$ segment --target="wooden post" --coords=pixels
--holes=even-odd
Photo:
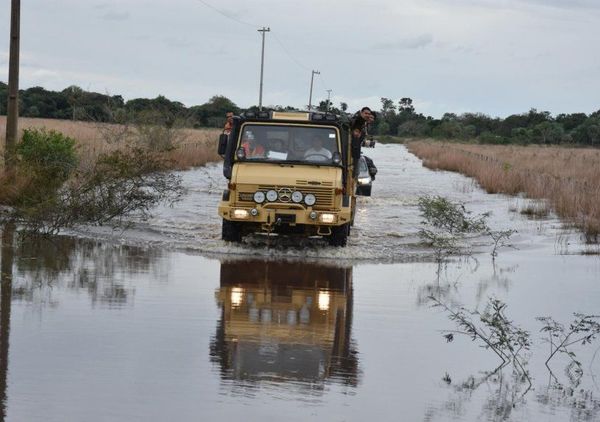
[[[18,134],[18,125],[19,103],[18,99],[19,89],[19,61],[20,39],[20,0],[11,0],[11,18],[9,66],[8,98],[6,132],[5,155],[5,166],[6,170],[10,171],[14,168],[15,162],[14,157]]]

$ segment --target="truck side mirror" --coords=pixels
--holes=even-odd
[[[225,155],[227,146],[228,139],[228,135],[226,134],[221,134],[219,138],[218,147],[218,154],[223,157]]]

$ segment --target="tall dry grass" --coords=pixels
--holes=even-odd
[[[94,162],[100,154],[123,147],[134,142],[136,138],[136,128],[122,125],[51,119],[21,118],[19,122],[20,134],[24,129],[35,128],[43,128],[58,131],[76,140],[78,154],[81,166],[86,166]],[[219,133],[219,129],[177,129],[174,138],[174,149],[163,154],[169,161],[172,169],[184,169],[205,164],[209,162],[221,160],[216,151]],[[6,116],[0,116],[0,154],[3,154],[6,126]]]
[[[426,141],[418,141],[408,144],[408,150],[423,160],[423,165],[429,168],[453,171],[475,178],[488,193],[503,193],[512,195],[523,193],[533,199],[547,199],[555,212],[560,216],[582,230],[590,242],[598,242],[600,234],[600,150],[587,148],[570,148],[535,146],[504,146],[445,143]]]

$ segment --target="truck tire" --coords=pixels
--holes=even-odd
[[[241,230],[239,226],[239,223],[230,221],[223,218],[222,225],[222,240],[230,242],[240,242],[242,239],[242,235]]]
[[[328,241],[331,246],[341,247],[345,247],[347,243],[347,239],[349,234],[349,228],[348,224],[344,224],[344,225],[332,227],[331,229],[332,233],[328,238]]]

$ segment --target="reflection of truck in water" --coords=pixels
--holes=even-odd
[[[311,387],[323,386],[324,380],[333,377],[345,384],[355,385],[357,381],[357,361],[351,340],[352,310],[352,269],[303,263],[250,261],[238,261],[221,263],[220,288],[215,295],[222,312],[216,335],[211,344],[211,359],[220,365],[222,377],[229,380],[285,382],[289,381],[311,383]]]
[[[333,246],[345,246],[355,213],[357,164],[360,154],[360,140],[352,141],[348,122],[335,115],[319,113],[263,112],[248,112],[240,117],[235,117],[230,135],[222,135],[219,141],[219,152],[224,158],[223,172],[229,182],[219,206],[219,215],[223,218],[222,239],[229,241],[240,241],[243,235],[257,232],[324,236]]]

